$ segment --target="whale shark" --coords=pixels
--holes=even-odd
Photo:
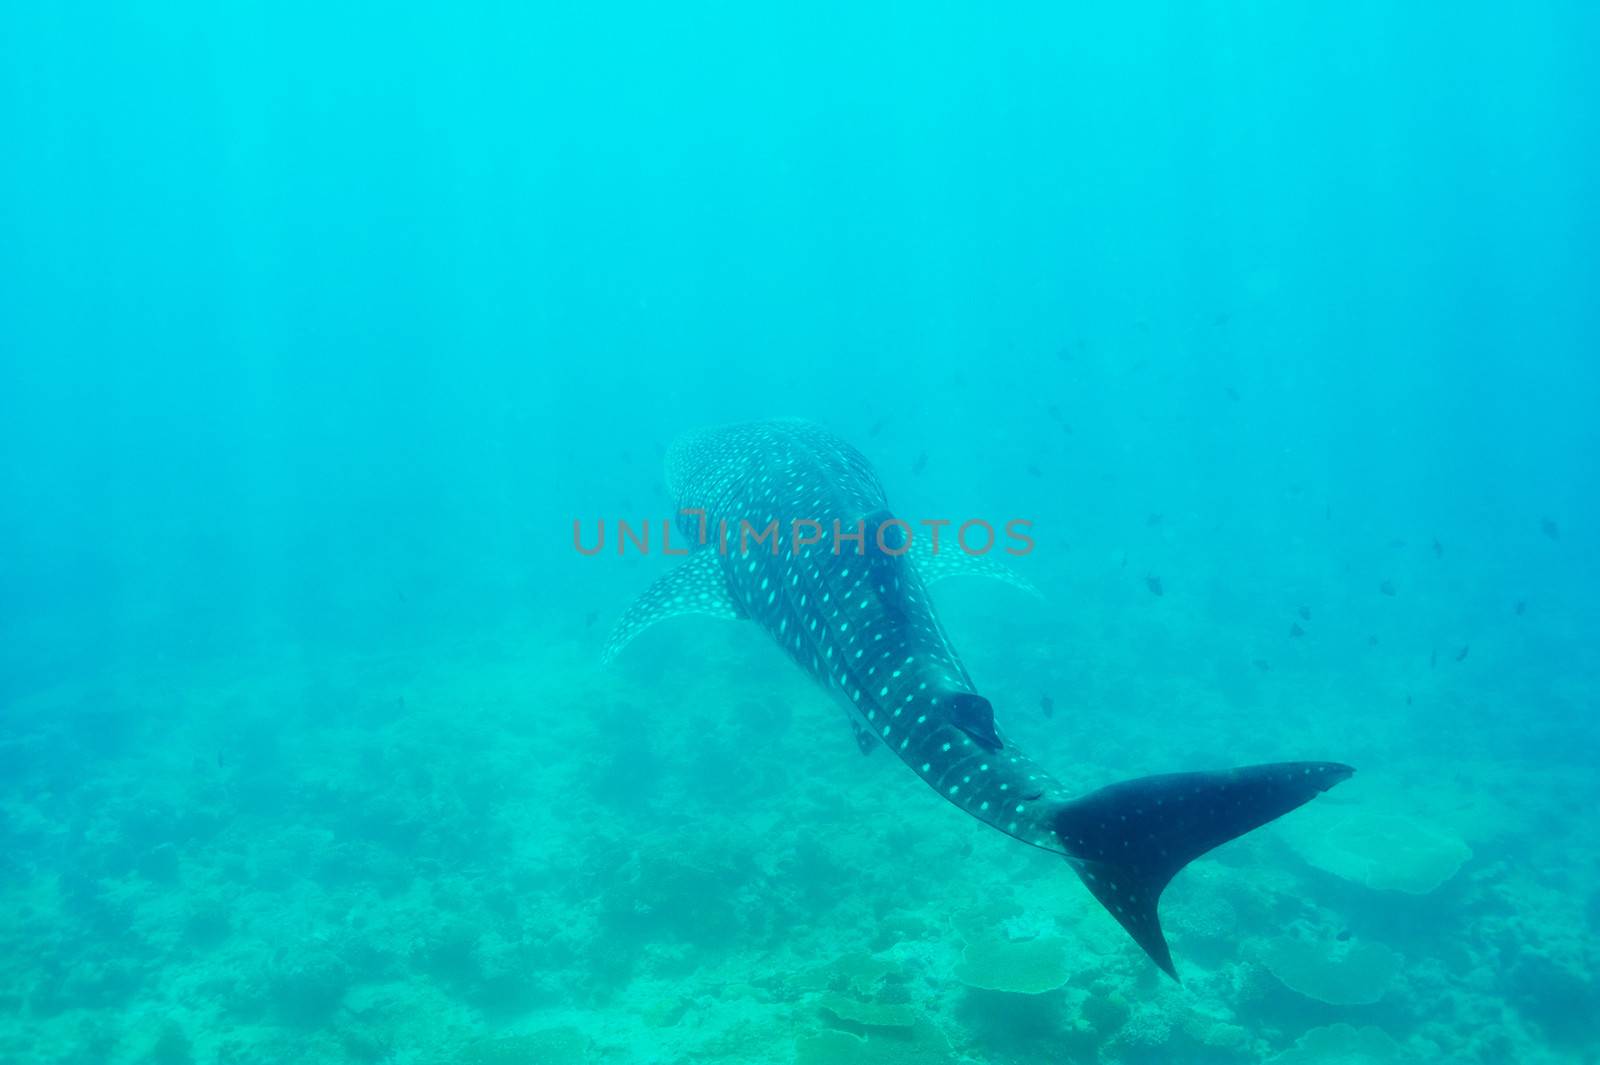
[[[1159,898],[1173,877],[1195,858],[1288,812],[1353,775],[1352,767],[1336,762],[1290,762],[1137,777],[1076,796],[1008,739],[990,702],[978,690],[936,615],[927,588],[946,577],[973,572],[1027,586],[1009,567],[949,542],[918,544],[912,524],[895,516],[873,467],[856,448],[807,420],[774,420],[699,430],[676,442],[666,456],[667,485],[678,506],[677,528],[693,546],[678,567],[656,581],[623,615],[602,651],[606,663],[647,626],[672,616],[698,614],[753,622],[842,705],[864,750],[885,746],[942,798],[1009,837],[1062,856],[1093,895],[1163,972],[1179,979],[1157,914]]]

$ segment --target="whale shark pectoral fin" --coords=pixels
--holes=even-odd
[[[702,550],[693,554],[677,568],[659,578],[637,599],[631,604],[611,633],[601,656],[602,664],[609,664],[626,644],[646,628],[659,621],[686,614],[697,614],[732,620],[743,620],[747,615],[730,597],[717,553],[713,550]]]
[[[930,586],[945,579],[964,576],[985,577],[1001,581],[1039,598],[1044,598],[1039,589],[1005,564],[986,555],[974,555],[946,546],[936,553],[912,551],[917,570],[924,584]]]
[[[1170,880],[1193,859],[1292,810],[1351,776],[1354,770],[1337,762],[1297,762],[1253,766],[1218,772],[1181,773],[1139,778],[1115,784],[1061,805],[1053,824],[1070,863],[1090,891],[1165,973],[1178,979],[1158,916],[1158,900]]]

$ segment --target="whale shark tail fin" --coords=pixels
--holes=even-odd
[[[1157,902],[1170,880],[1193,859],[1296,808],[1353,774],[1350,766],[1326,762],[1292,762],[1245,767],[1225,771],[1184,773],[1144,777],[1114,784],[1062,805],[1054,824],[1069,854],[1068,860],[1088,888],[1162,970],[1178,979],[1159,919]]]

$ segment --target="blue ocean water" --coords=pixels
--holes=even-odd
[[[1600,127],[1593,104],[1600,17],[1589,6],[1145,4],[1095,14],[1058,8],[400,5],[12,4],[0,23],[0,1062],[111,1062],[1591,1062],[1600,1057],[1600,831],[1596,820],[1600,349]],[[976,580],[936,588],[941,619],[1010,737],[1076,789],[1153,773],[1303,758],[1351,763],[1354,780],[1188,867],[1162,905],[1182,985],[1162,977],[1055,856],[1026,849],[942,802],[886,750],[863,758],[836,708],[750,625],[688,616],[653,626],[603,669],[605,635],[635,597],[678,562],[661,551],[577,552],[573,532],[675,517],[661,467],[674,438],[707,425],[806,417],[859,447],[907,517],[1029,523],[1036,548],[1013,566],[1042,596]]]

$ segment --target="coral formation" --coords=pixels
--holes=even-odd
[[[1036,925],[1029,926],[1014,916],[997,921],[980,914],[965,914],[956,916],[953,923],[963,941],[961,957],[953,973],[961,983],[971,988],[1020,994],[1041,994],[1061,987],[1075,971],[1070,945],[1066,940]]]
[[[1294,1046],[1273,1056],[1266,1065],[1400,1065],[1410,1059],[1396,1042],[1380,1029],[1373,1027],[1355,1027],[1343,1022],[1310,1030],[1297,1039]]]
[[[1378,943],[1300,938],[1280,938],[1269,942],[1261,953],[1261,961],[1285,986],[1310,998],[1333,1005],[1363,1005],[1377,1002],[1383,997],[1402,964],[1401,956]]]
[[[1427,895],[1452,877],[1472,856],[1472,849],[1453,835],[1404,815],[1363,809],[1346,809],[1331,805],[1325,810],[1308,810],[1300,823],[1289,826],[1286,832],[1293,846],[1307,862],[1329,872],[1374,889]]]

